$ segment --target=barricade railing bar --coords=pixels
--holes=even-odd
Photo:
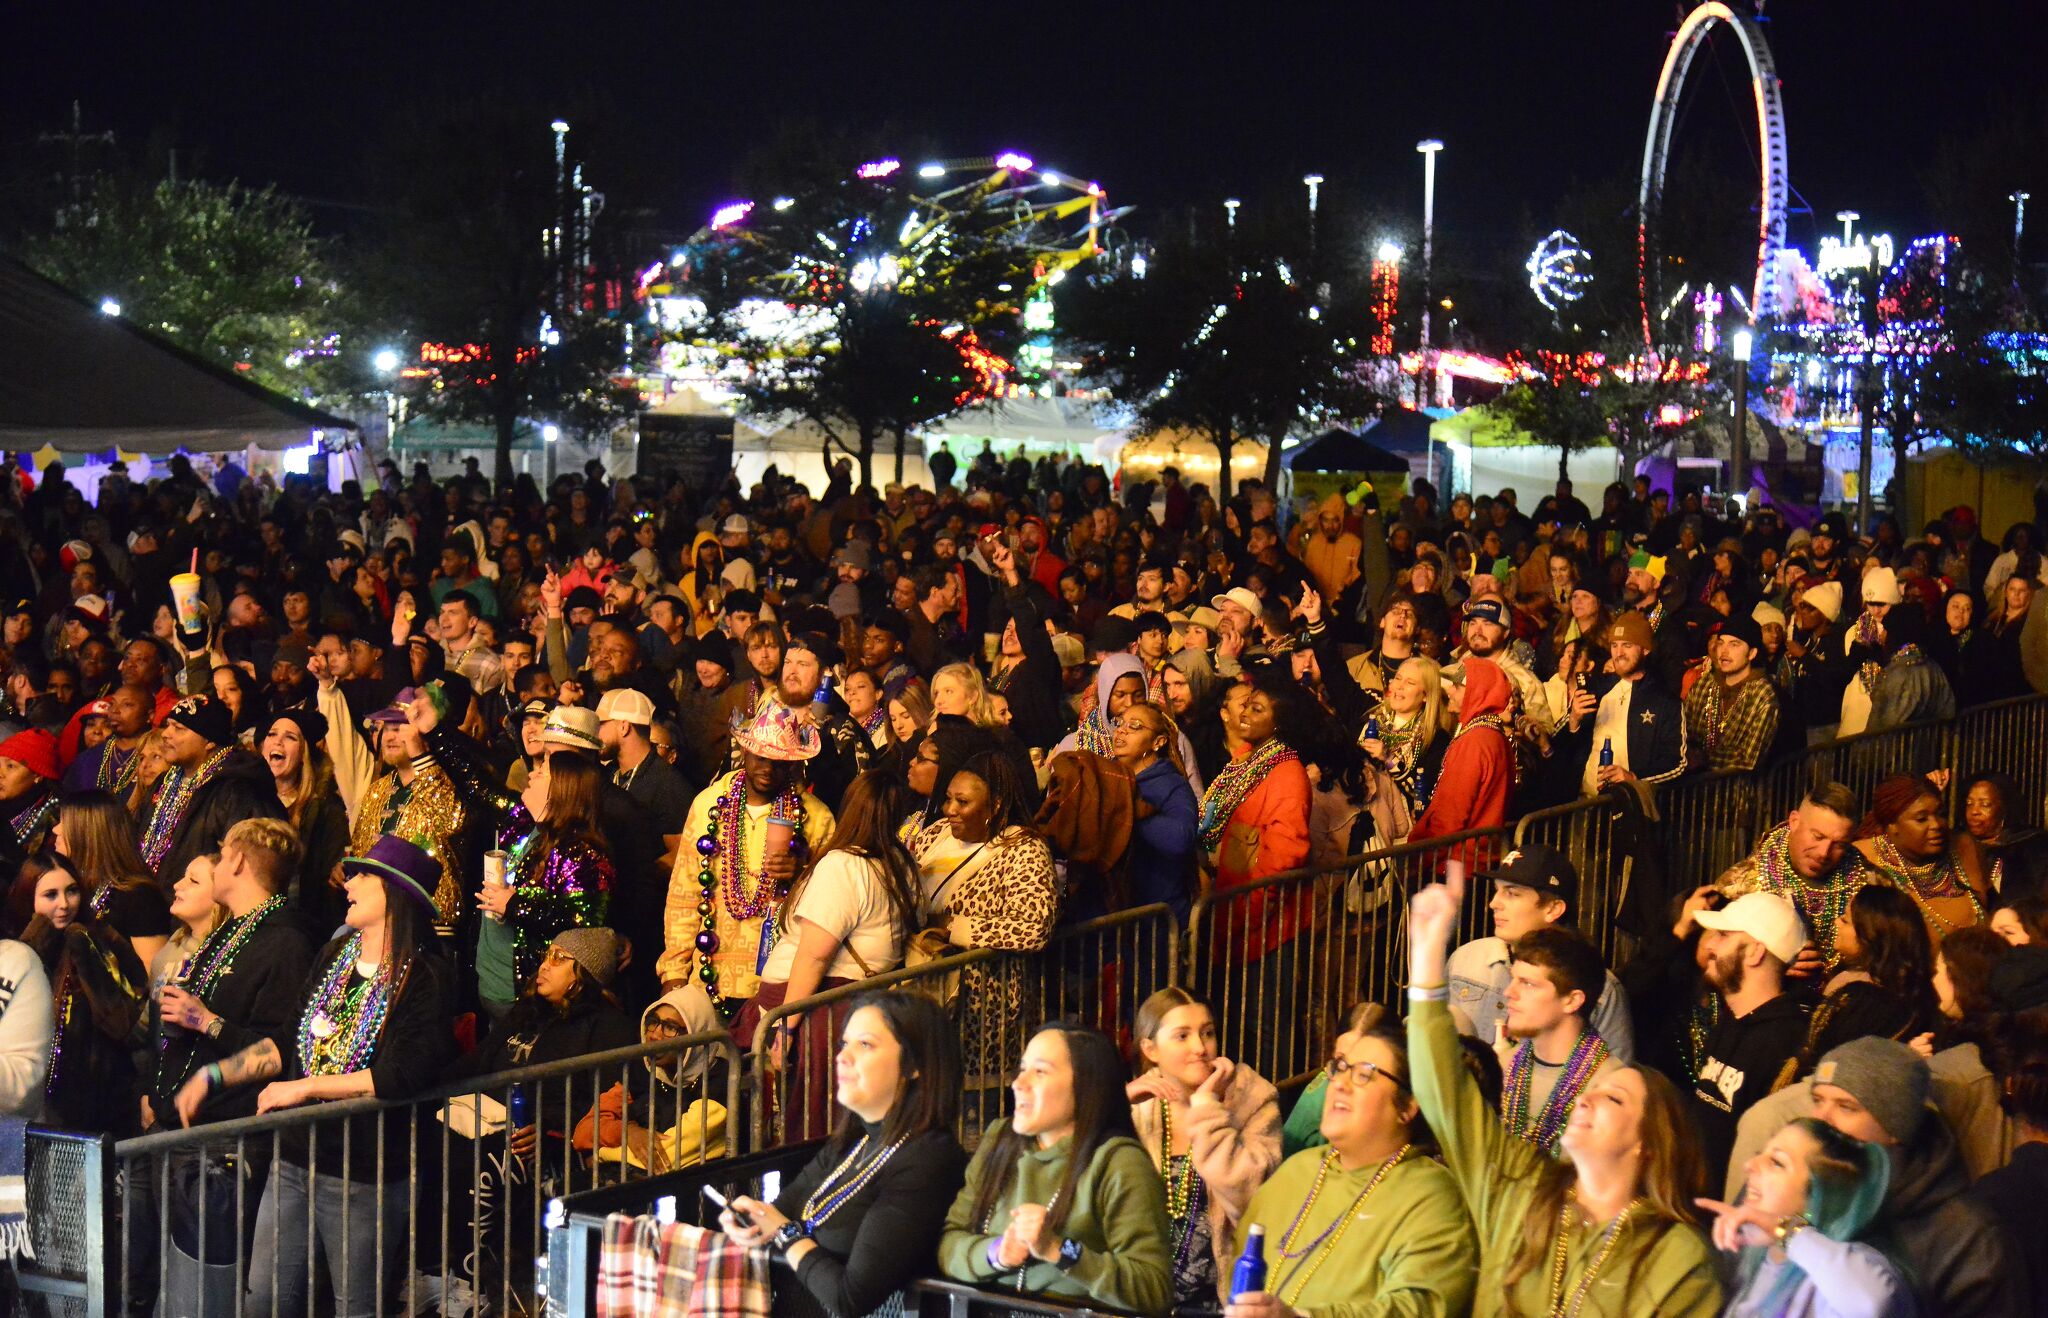
[[[1405,921],[1407,895],[1440,874],[1446,858],[1461,857],[1476,871],[1508,848],[1508,828],[1474,830],[1366,853],[1332,864],[1277,873],[1245,885],[1210,892],[1196,902],[1190,918],[1189,985],[1217,1009],[1224,1053],[1281,1086],[1299,1084],[1321,1066],[1350,1006],[1363,999],[1391,1001],[1405,975]],[[1485,894],[1471,893],[1461,926],[1468,930],[1484,927]]]
[[[1155,903],[1056,929],[1044,951],[1025,952],[978,948],[889,972],[782,1004],[762,1013],[751,1044],[750,1149],[825,1136],[834,1122],[832,1061],[853,1000],[868,992],[887,989],[928,994],[946,1006],[960,1032],[966,1078],[957,1130],[965,1146],[974,1147],[987,1124],[1006,1110],[1007,1086],[1031,1034],[1048,1020],[1076,1020],[1117,1036],[1145,995],[1180,981],[1181,930],[1171,908]]]
[[[120,1190],[101,1220],[120,1224],[100,1267],[120,1305],[200,1318],[345,1310],[368,1299],[374,1312],[447,1311],[532,1312],[545,1202],[556,1194],[643,1178],[677,1161],[724,1157],[734,1149],[742,1099],[742,1058],[724,1032],[707,1032],[501,1072],[445,1085],[407,1102],[361,1098],[137,1136],[113,1148]],[[47,1187],[43,1209],[63,1207],[62,1187]],[[528,1113],[532,1137],[520,1136],[510,1114]]]

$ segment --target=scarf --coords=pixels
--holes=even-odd
[[[1245,756],[1226,765],[1202,797],[1199,840],[1204,849],[1213,849],[1218,845],[1229,820],[1253,789],[1262,783],[1274,768],[1282,763],[1300,759],[1295,751],[1273,737]]]

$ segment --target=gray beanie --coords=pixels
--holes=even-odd
[[[1825,1054],[1811,1077],[1814,1083],[1835,1085],[1852,1096],[1897,1143],[1910,1143],[1924,1118],[1930,1090],[1930,1072],[1926,1061],[1904,1043],[1879,1036],[1865,1036],[1846,1042]]]
[[[555,936],[550,946],[560,951],[588,973],[603,987],[610,988],[616,976],[619,958],[619,942],[617,934],[608,927],[568,929]]]

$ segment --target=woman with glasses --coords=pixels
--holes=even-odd
[[[965,1155],[953,1129],[961,1089],[961,1062],[951,1023],[936,1002],[920,995],[883,992],[858,998],[844,1028],[834,1065],[835,1097],[844,1114],[834,1135],[771,1204],[739,1195],[720,1217],[721,1228],[741,1246],[771,1248],[776,1312],[822,1310],[833,1318],[860,1318],[875,1311],[906,1284],[932,1272],[945,1213],[964,1180]],[[802,1291],[797,1305],[786,1305],[792,1283]]]
[[[1254,1225],[1263,1228],[1267,1273],[1266,1290],[1227,1298],[1226,1318],[1285,1318],[1286,1314],[1335,1315],[1353,1312],[1461,1315],[1472,1301],[1479,1254],[1475,1235],[1450,1173],[1433,1158],[1434,1142],[1409,1084],[1407,1049],[1396,1022],[1373,1012],[1358,1030],[1343,1034],[1326,1066],[1320,1132],[1328,1145],[1305,1149],[1284,1162],[1253,1196],[1238,1226],[1239,1249]]]
[[[1127,1086],[1134,1128],[1166,1181],[1176,1310],[1212,1310],[1234,1260],[1233,1232],[1254,1192],[1280,1161],[1281,1133],[1276,1087],[1249,1068],[1219,1055],[1217,1024],[1209,1006],[1183,988],[1166,988],[1152,995],[1138,1009],[1133,1032],[1147,1069]]]
[[[1180,734],[1164,708],[1141,700],[1130,705],[1111,727],[1111,749],[1116,760],[1134,776],[1138,798],[1152,807],[1151,813],[1135,822],[1128,854],[1127,881],[1132,906],[1166,903],[1185,926],[1193,898],[1199,807],[1179,754]]]

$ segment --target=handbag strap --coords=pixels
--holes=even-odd
[[[964,867],[988,845],[985,841],[976,847],[958,862],[934,890],[927,900],[928,906],[936,906],[940,896]]]

